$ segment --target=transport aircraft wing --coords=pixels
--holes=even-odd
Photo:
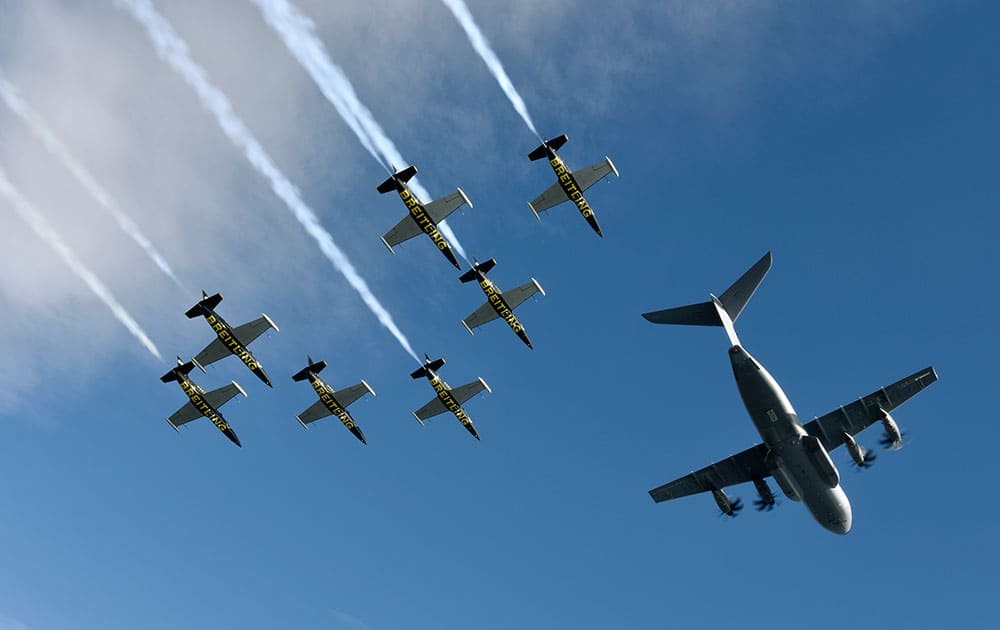
[[[464,204],[473,207],[471,202],[460,187],[456,192],[424,205],[424,209],[428,216],[437,224],[444,220],[456,210]]]
[[[177,410],[177,411],[168,418],[168,421],[175,429],[180,426],[202,417],[204,417],[199,410],[190,402],[188,402]]]
[[[318,400],[297,417],[297,418],[304,426],[330,415],[331,413],[322,400]]]
[[[406,215],[397,225],[381,238],[392,253],[392,247],[420,235],[422,231],[415,221],[411,217],[410,215]]]
[[[613,172],[618,177],[618,171],[607,156],[603,161],[597,164],[579,169],[573,173],[573,177],[581,189],[585,191],[598,181]]]
[[[878,390],[846,406],[842,407],[806,424],[804,428],[809,434],[820,438],[826,451],[830,451],[846,443],[845,433],[854,436],[883,419],[887,413],[892,411],[936,381],[937,375],[933,367],[928,367]]]
[[[765,461],[768,449],[762,442],[748,449],[650,491],[648,492],[656,503],[708,491],[720,490],[726,487],[771,476]]]
[[[371,388],[363,379],[360,383],[340,390],[336,390],[334,394],[336,400],[341,406],[345,408],[352,404],[364,395],[369,393],[375,397],[375,393]]]
[[[208,392],[204,395],[204,399],[215,409],[219,409],[236,395],[240,394],[246,397],[246,392],[234,381],[229,384],[220,388]]]
[[[270,329],[277,331],[280,330],[266,314],[256,320],[246,323],[235,328],[233,332],[237,340],[245,346],[248,346],[263,333]]]
[[[200,366],[207,366],[231,355],[229,348],[217,337],[201,351],[196,355],[195,360]]]
[[[551,186],[534,200],[529,203],[529,207],[538,219],[538,214],[568,200],[568,198],[560,183],[558,181]]]

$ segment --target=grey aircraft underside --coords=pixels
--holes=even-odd
[[[715,326],[724,327],[731,344],[728,354],[742,400],[764,442],[650,491],[653,501],[658,502],[710,491],[722,512],[731,516],[742,508],[740,500],[730,498],[724,491],[725,487],[752,481],[759,495],[755,502],[759,510],[774,507],[775,499],[765,480],[772,475],[788,499],[803,502],[820,525],[833,532],[846,535],[852,524],[852,512],[848,498],[839,484],[839,473],[828,453],[846,443],[851,458],[858,466],[867,467],[874,457],[854,441],[854,436],[879,421],[885,430],[883,445],[900,448],[903,436],[889,413],[938,379],[934,367],[928,367],[858,400],[803,425],[782,389],[764,367],[742,347],[732,326],[772,265],[770,251],[719,297],[711,296],[712,301],[643,314],[652,323]]]

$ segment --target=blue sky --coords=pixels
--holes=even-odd
[[[384,175],[249,3],[232,0],[207,9],[169,1],[157,5],[363,274],[417,351],[448,359],[441,375],[455,386],[482,376],[495,391],[466,405],[483,438],[479,443],[443,415],[420,427],[409,415],[433,395],[427,384],[408,379],[414,362],[378,323],[144,37],[141,27],[113,6],[0,2],[0,68],[177,268],[185,293],[157,270],[6,108],[0,108],[0,166],[145,328],[166,357],[192,355],[211,339],[207,325],[182,317],[201,288],[226,294],[220,312],[236,324],[268,312],[282,330],[253,344],[276,387],[268,390],[234,360],[195,376],[208,389],[237,378],[250,396],[223,408],[245,446],[238,450],[205,421],[175,433],[162,421],[185,399],[157,379],[169,367],[150,356],[10,209],[0,202],[0,306],[5,314],[0,391],[0,629],[233,627],[388,628],[716,627],[721,621],[759,627],[809,620],[810,627],[985,625],[997,584],[992,426],[995,365],[997,187],[997,9],[991,2],[847,2],[840,8],[766,3],[641,3],[469,3],[544,135],[570,134],[562,156],[577,169],[610,155],[622,174],[588,193],[606,235],[599,240],[571,206],[555,208],[536,223],[525,205],[553,181],[545,165],[526,161],[535,143],[443,5],[392,1],[299,4],[364,101],[436,197],[462,187],[476,204],[449,221],[470,254],[499,261],[491,276],[504,289],[536,277],[548,293],[518,309],[535,351],[497,322],[470,337],[458,323],[483,300],[426,241],[406,242],[391,256],[378,240],[405,212],[399,200],[374,192]],[[784,499],[775,512],[722,520],[709,496],[653,505],[647,490],[757,442],[732,380],[721,330],[650,326],[639,313],[700,300],[724,288],[768,249],[775,265],[736,326],[746,346],[782,384],[801,418],[813,418],[932,363],[942,380],[895,413],[908,444],[859,474],[841,450],[833,455],[854,510],[854,531],[838,538],[817,525],[802,506]],[[316,399],[309,387],[290,381],[308,353],[331,364],[323,376],[336,388],[366,379],[379,395],[351,407],[369,446],[327,420],[304,432],[293,417]],[[749,504],[752,486],[733,490]],[[860,441],[876,446],[874,428]]]

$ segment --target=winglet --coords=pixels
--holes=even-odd
[[[278,326],[271,320],[267,314],[262,314],[262,316],[267,322],[270,326],[270,327],[274,329],[275,332],[280,332],[280,330]]]
[[[534,208],[531,202],[528,202],[528,206],[530,210],[536,219],[536,220],[540,221],[540,216],[536,210]]]
[[[390,253],[394,254],[394,250],[393,249],[389,244],[384,237],[380,237],[383,243],[390,252]]]
[[[530,279],[538,291],[543,296],[545,296],[545,292],[544,290],[538,281],[533,278]]]
[[[362,379],[361,383],[372,396],[375,397],[376,395],[375,391],[374,391],[366,381]]]
[[[462,197],[464,201],[470,208],[474,207],[471,201],[461,187],[458,187],[457,190],[458,194]]]
[[[166,418],[167,423],[176,431],[174,432],[180,432],[178,427],[177,426],[173,424],[169,418]]]
[[[492,393],[492,390],[485,380],[480,377],[478,379],[480,382],[489,393]]]
[[[419,417],[416,413],[416,412],[411,413],[421,426],[424,426],[424,422]]]
[[[207,374],[207,372],[205,368],[193,357],[192,356],[191,361],[202,373]]]
[[[469,327],[465,320],[461,320],[461,323],[469,333],[471,335],[469,336],[474,336],[473,330]]]
[[[612,171],[616,176],[616,177],[620,177],[619,172],[613,163],[608,156],[605,156],[605,160]]]

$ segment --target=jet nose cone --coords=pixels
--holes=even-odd
[[[240,441],[238,437],[232,429],[227,429],[224,433],[228,439],[234,443],[237,446],[241,448],[242,446]]]

